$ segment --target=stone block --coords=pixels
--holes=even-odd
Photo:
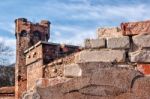
[[[138,98],[135,99],[149,99],[150,97],[150,77],[143,77],[136,79],[133,86],[132,90],[134,95]]]
[[[105,85],[107,86],[103,85],[98,86],[100,85],[90,85],[92,86],[88,86],[79,90],[80,93],[88,95],[86,94],[90,95],[95,96],[115,96],[121,94],[122,92],[120,89],[115,87],[109,86]]]
[[[49,83],[49,79],[47,78],[39,78],[36,82],[36,87],[44,88],[49,86],[50,84]]]
[[[112,37],[118,37],[123,36],[122,33],[121,29],[118,27],[114,27],[110,28],[98,28],[97,30],[98,38]]]
[[[65,65],[64,68],[64,76],[69,77],[80,77],[82,75],[82,71],[79,65],[77,64],[72,64],[68,65]]]
[[[117,68],[111,67],[113,68],[104,68],[98,71],[99,72],[94,72],[91,77],[90,83],[92,84],[90,85],[97,85],[107,87],[104,89],[110,90],[108,89],[112,89],[111,91],[113,92],[111,93],[116,92],[116,94],[120,92],[121,93],[123,93],[129,91],[132,85],[132,83],[133,79],[139,76],[144,76],[141,73],[136,71],[137,70],[126,68]],[[114,86],[116,90],[113,90]]]
[[[121,27],[123,35],[131,36],[145,33],[150,33],[150,20],[146,21],[133,22],[121,23]]]
[[[97,62],[99,63],[92,62],[94,63],[84,63],[76,64],[72,63],[74,64],[65,65],[64,68],[64,73],[63,73],[65,77],[76,77],[87,76],[94,72],[96,72],[102,68],[114,67],[113,66],[113,64],[111,63],[105,62],[107,63],[101,62]]]
[[[128,49],[130,47],[130,43],[129,38],[128,36],[124,36],[120,37],[113,37],[107,38],[107,48],[116,49]]]
[[[124,50],[111,50],[107,49],[105,50],[101,50],[97,51],[93,50],[94,51],[86,50],[79,52],[81,53],[76,54],[75,58],[75,62],[78,63],[94,62],[125,62],[126,55]]]
[[[103,38],[99,38],[101,39],[86,39],[85,42],[85,48],[105,48],[105,39]]]
[[[131,62],[144,63],[149,63],[150,61],[150,51],[148,50],[136,50],[138,51],[132,52],[129,53],[129,57]]]
[[[14,94],[15,92],[15,87],[14,86],[12,87],[0,87],[0,94]]]
[[[132,37],[134,45],[137,47],[145,48],[149,48],[150,46],[150,34],[140,34],[142,35],[137,35]]]
[[[63,90],[60,90],[64,93],[69,93],[73,91],[74,90],[78,90],[86,86],[89,86],[90,84],[90,82],[91,76],[85,76],[83,77],[77,77],[70,80],[63,84],[61,88]]]
[[[30,91],[27,92],[23,94],[21,99],[41,99],[40,95],[35,91],[30,90]]]
[[[58,84],[60,84],[69,80],[68,78],[56,77],[58,78],[49,78],[51,79],[45,78],[39,78],[36,82],[36,87],[41,88],[45,88],[50,86],[54,86]]]
[[[91,73],[87,76],[74,78],[63,84],[61,89],[62,89],[63,94],[67,93],[71,93],[75,91],[84,94],[94,96],[92,95],[101,96],[114,96],[119,95],[123,93],[125,93],[129,91],[132,85],[133,79],[137,78],[135,77],[144,76],[139,72],[135,71],[134,69],[124,68],[117,68],[112,67],[108,68],[102,68],[97,71]]]

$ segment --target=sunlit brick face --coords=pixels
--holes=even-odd
[[[30,47],[34,45],[39,41],[48,41],[49,37],[49,32],[50,22],[45,20],[35,24],[31,22],[24,18],[18,18],[20,19],[16,19],[15,22],[16,44],[16,68],[15,73],[16,77],[15,77],[16,79],[15,80],[16,84],[15,85],[16,99],[20,98],[20,97],[25,90],[26,92],[27,80],[27,67],[24,65],[26,64],[25,61],[26,60],[25,57],[24,51]]]

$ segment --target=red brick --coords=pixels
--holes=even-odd
[[[146,75],[150,75],[150,64],[138,64],[137,69],[141,72]]]
[[[15,95],[16,99],[20,98],[23,92],[26,91],[27,87],[27,66],[25,66],[26,64],[25,58],[24,51],[41,40],[44,41],[48,41],[49,37],[49,32],[50,22],[48,21],[42,21],[39,23],[34,24],[34,23],[31,22],[24,18],[20,18],[18,19],[15,20],[16,29],[15,27],[16,43],[16,61],[15,74],[16,72],[15,79]]]
[[[146,33],[150,33],[150,20],[145,21],[133,22],[121,23],[121,27],[123,35],[130,36],[140,34]]]

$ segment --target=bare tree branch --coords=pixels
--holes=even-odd
[[[13,54],[13,51],[11,47],[7,46],[4,42],[0,42],[0,65],[4,66],[8,64],[9,64],[10,59]]]

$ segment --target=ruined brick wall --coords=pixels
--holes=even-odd
[[[47,75],[46,70],[45,72],[45,68],[49,67],[49,65],[47,65],[57,59],[64,57],[67,55],[68,55],[75,52],[79,51],[79,47],[75,46],[66,45],[62,47],[60,44],[44,42],[39,41],[41,42],[39,42],[25,51],[26,57],[27,76],[27,90],[34,88],[35,83],[39,78],[46,77],[43,75]],[[47,73],[50,74],[50,72]],[[61,65],[60,67],[62,67]]]
[[[37,81],[35,86],[36,90],[32,91],[28,91],[23,97],[23,99],[26,99],[26,97],[37,97],[41,99],[149,99],[150,95],[150,79],[149,74],[150,76],[149,70],[150,56],[149,48],[150,48],[150,33],[149,29],[143,27],[147,23],[142,22],[132,23],[124,23],[123,29],[113,28],[103,28],[103,30],[98,30],[98,39],[89,39],[85,40],[85,50],[79,52],[73,55],[72,62],[66,64],[59,60],[53,63],[48,64],[45,68],[45,78],[41,78]],[[128,33],[128,30],[125,28],[129,28],[132,32]],[[134,28],[130,28],[131,25],[134,25]],[[146,70],[142,67],[147,67]],[[140,30],[134,30],[138,28]]]
[[[40,60],[36,62],[29,65],[27,65],[27,90],[30,90],[34,88],[35,86],[35,82],[39,79],[37,78],[42,78],[43,76],[43,67],[41,66],[44,66],[40,64],[42,64],[42,60]]]
[[[74,52],[76,53],[73,53],[65,57],[59,58],[61,59],[57,59],[52,62],[48,64],[44,65],[44,78],[52,78],[59,77],[63,77],[64,75],[63,70],[64,72],[64,66],[68,64],[74,63],[75,61],[75,54],[78,52]]]
[[[43,54],[44,64],[45,64],[49,63],[53,61],[62,57],[68,56],[69,55],[75,52],[76,52],[80,51],[80,47],[78,46],[68,45],[64,45],[53,43],[51,43],[47,44],[49,43],[45,44],[47,43],[43,44],[43,52],[44,56]]]
[[[25,51],[26,57],[26,65],[25,65],[27,68],[27,90],[32,89],[34,87],[35,83],[38,78],[42,78],[43,76],[43,68],[42,70],[43,62],[43,52],[42,54],[43,48],[41,44],[40,46],[37,42],[37,44],[31,47]]]
[[[0,87],[0,99],[15,99],[15,87],[14,86],[11,86],[7,87]]]
[[[31,22],[24,18],[19,18],[15,20],[16,30],[15,28],[16,42],[16,64],[15,73],[16,77],[14,78],[16,78],[15,82],[16,88],[15,86],[16,90],[16,99],[20,98],[20,97],[25,90],[26,92],[27,82],[27,67],[24,65],[26,64],[24,51],[28,48],[35,44],[39,41],[43,40],[44,41],[48,41],[49,37],[49,32],[50,22],[46,21],[42,21],[39,23],[34,24],[34,23]]]

